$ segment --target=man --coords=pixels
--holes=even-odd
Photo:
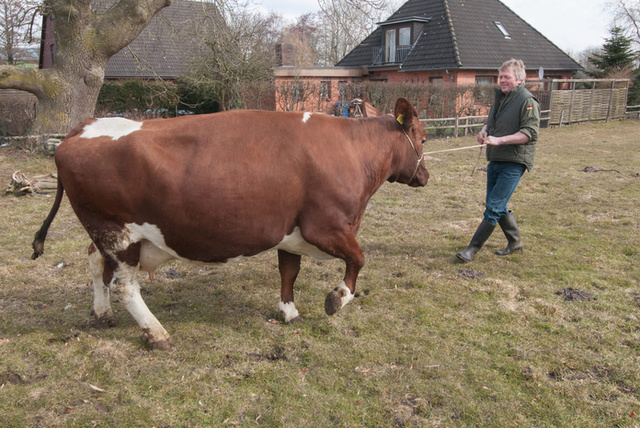
[[[495,100],[490,110],[488,120],[477,137],[478,143],[486,145],[486,155],[489,162],[487,169],[486,207],[483,220],[477,229],[468,247],[455,255],[464,262],[470,262],[481,248],[499,223],[508,241],[504,251],[495,251],[497,255],[507,255],[524,248],[515,217],[507,208],[507,204],[525,171],[532,169],[539,128],[540,110],[537,100],[524,86],[526,76],[523,61],[512,59],[503,64],[499,70],[499,83],[500,89],[496,89]]]

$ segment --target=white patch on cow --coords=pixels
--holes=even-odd
[[[279,308],[280,312],[284,315],[285,321],[287,323],[299,316],[299,314],[295,306],[294,302],[290,302],[286,303],[286,304],[281,301],[279,304]]]
[[[345,282],[344,281],[337,287],[346,291],[346,292],[345,296],[340,299],[342,303],[341,307],[343,307],[354,299],[354,294],[352,294],[350,289],[346,286]]]
[[[129,223],[124,226],[129,232],[129,239],[131,243],[142,241],[141,249],[140,262],[143,270],[152,271],[160,265],[165,262],[172,259],[177,259],[189,261],[179,256],[174,250],[167,246],[163,235],[160,229],[155,225],[145,223],[141,225],[133,223]]]
[[[84,127],[82,134],[78,137],[83,138],[111,137],[114,140],[121,138],[141,129],[143,123],[139,121],[134,121],[122,118],[100,118]]]
[[[317,248],[317,247],[304,240],[300,231],[299,227],[296,227],[290,235],[286,235],[280,243],[274,248],[287,251],[293,254],[308,256],[320,260],[330,260],[335,258]]]
[[[311,112],[306,112],[303,114],[303,118],[302,122],[305,123],[309,120],[312,114]]]

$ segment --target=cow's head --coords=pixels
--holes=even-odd
[[[423,148],[427,138],[424,126],[420,122],[416,109],[412,106],[410,102],[404,98],[398,98],[394,111],[394,115],[399,126],[398,133],[400,133],[398,139],[402,141],[402,147],[398,150],[400,161],[399,168],[396,175],[392,177],[394,181],[407,184],[413,187],[420,187],[426,185],[429,177],[429,173],[425,165],[423,158]]]

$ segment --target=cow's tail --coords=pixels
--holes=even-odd
[[[58,175],[57,184],[57,190],[54,203],[47,217],[44,221],[41,227],[35,235],[35,238],[32,244],[32,247],[34,251],[31,257],[34,260],[44,253],[44,242],[49,228],[60,207],[62,198],[64,193],[64,189],[60,178]]]

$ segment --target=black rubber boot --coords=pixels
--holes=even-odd
[[[456,254],[456,257],[464,262],[468,262],[472,261],[475,255],[482,247],[486,241],[492,234],[496,226],[491,224],[485,220],[483,220],[477,229],[468,247],[464,250]]]
[[[495,252],[495,254],[500,256],[509,255],[518,250],[522,250],[524,246],[522,242],[517,223],[515,217],[511,211],[507,214],[499,219],[499,224],[507,238],[508,244],[505,250]]]

